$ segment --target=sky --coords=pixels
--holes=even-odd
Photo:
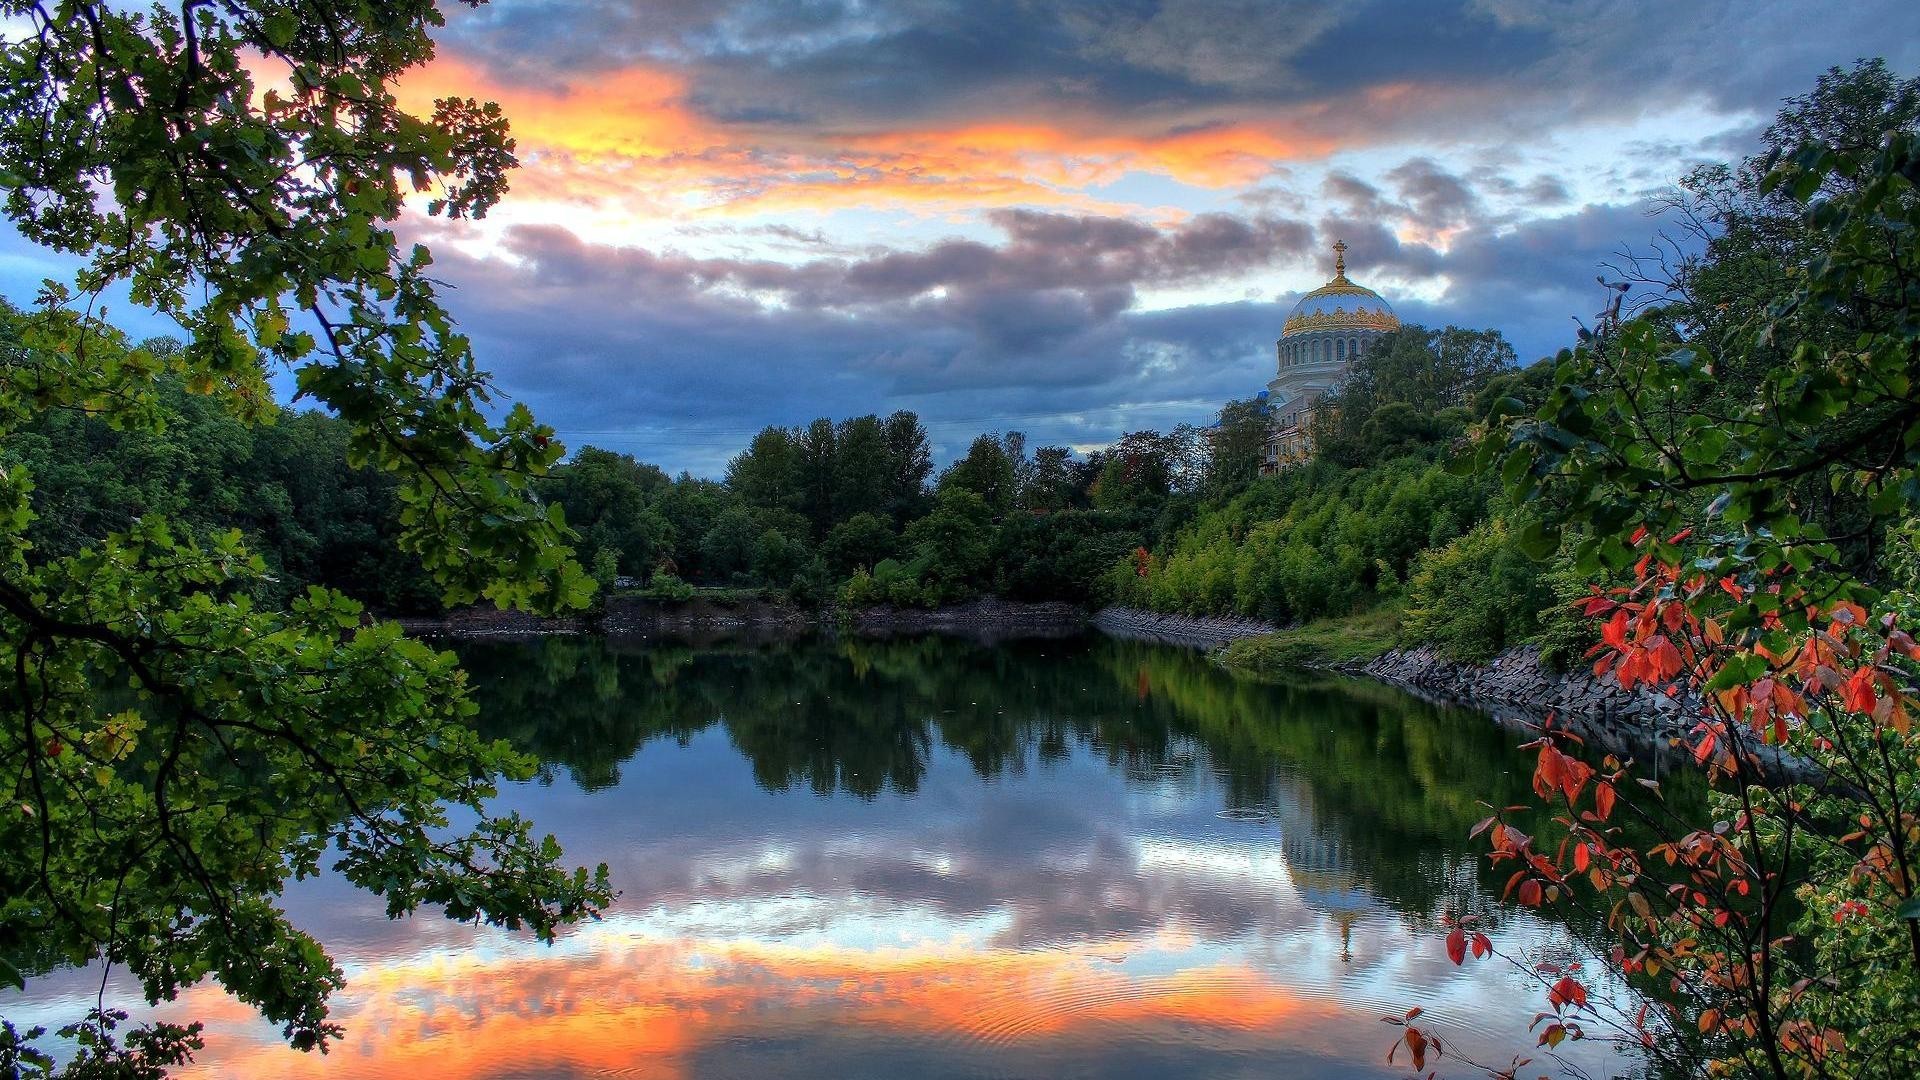
[[[410,214],[401,231],[433,247],[452,309],[506,396],[527,402],[566,439],[713,477],[760,427],[907,408],[922,415],[944,460],[981,431],[1025,430],[1031,444],[1096,447],[1129,430],[1207,422],[1223,400],[1255,394],[1273,374],[1273,343],[1292,301],[1330,276],[1334,240],[1345,240],[1351,277],[1382,292],[1406,321],[1503,330],[1524,362],[1557,351],[1604,300],[1594,279],[1609,256],[1654,240],[1659,196],[1692,164],[1741,157],[1784,96],[1806,91],[1824,68],[1882,54],[1901,75],[1920,71],[1920,8],[1902,0],[1342,0],[500,0],[477,9],[450,3],[436,58],[399,88],[404,103],[451,93],[499,101],[512,121],[521,162],[507,199],[483,221],[451,223]],[[11,234],[0,240],[0,283],[15,301],[30,300],[38,256]]]

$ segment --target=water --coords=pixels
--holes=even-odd
[[[1590,933],[1498,907],[1499,883],[1466,833],[1491,805],[1527,802],[1528,762],[1511,735],[1472,712],[1436,708],[1371,683],[1324,680],[1274,687],[1233,679],[1183,650],[1094,638],[989,647],[938,639],[724,648],[624,647],[589,638],[462,646],[489,731],[539,755],[543,776],[502,796],[560,838],[575,861],[608,863],[621,896],[603,921],[567,930],[555,946],[427,916],[389,923],[378,902],[330,879],[301,884],[286,899],[294,919],[325,941],[350,980],[334,1009],[349,1034],[328,1056],[299,1054],[213,988],[198,988],[161,1014],[209,1021],[208,1047],[188,1076],[381,1078],[634,1077],[1394,1077],[1384,1016],[1419,1006],[1459,1053],[1501,1065],[1533,1044],[1525,1026],[1545,1000],[1537,984],[1509,964],[1450,965],[1437,926],[1445,911],[1479,912],[1502,947],[1538,962],[1590,954]],[[3,1010],[17,1024],[73,1019],[93,1001],[98,972],[50,975]],[[1591,1045],[1576,1048],[1571,1062],[1598,1076],[1630,1072],[1634,1062]],[[1543,1056],[1526,1074],[1560,1072]]]

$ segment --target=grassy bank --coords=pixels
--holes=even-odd
[[[1403,614],[1398,604],[1388,603],[1351,616],[1324,618],[1266,635],[1241,639],[1230,644],[1218,657],[1224,666],[1244,674],[1265,675],[1304,668],[1323,668],[1351,662],[1367,662],[1394,647]]]

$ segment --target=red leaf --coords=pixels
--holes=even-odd
[[[1615,611],[1602,630],[1602,638],[1605,643],[1619,649],[1625,648],[1630,615],[1626,609],[1620,608]]]
[[[1472,936],[1471,948],[1473,955],[1477,958],[1481,958],[1491,954],[1491,941],[1484,933],[1477,933]]]
[[[1587,1004],[1587,994],[1585,988],[1570,976],[1564,976],[1550,988],[1549,999],[1556,1009],[1570,1004],[1580,1008]]]
[[[1849,711],[1863,713],[1871,713],[1877,704],[1877,698],[1874,692],[1874,669],[1869,665],[1859,669],[1841,687],[1842,702]]]
[[[1466,951],[1466,936],[1464,930],[1456,928],[1446,937],[1446,948],[1449,959],[1457,966],[1463,964]]]
[[[1596,785],[1594,794],[1595,812],[1602,821],[1609,818],[1615,806],[1616,794],[1614,787],[1608,782],[1602,781]]]

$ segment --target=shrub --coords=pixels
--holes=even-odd
[[[1532,636],[1538,629],[1540,612],[1552,603],[1552,593],[1539,567],[1514,545],[1505,522],[1497,519],[1484,523],[1440,549],[1418,555],[1407,588],[1408,603],[1402,625],[1403,640],[1431,645],[1448,658],[1468,661],[1483,661]]]

